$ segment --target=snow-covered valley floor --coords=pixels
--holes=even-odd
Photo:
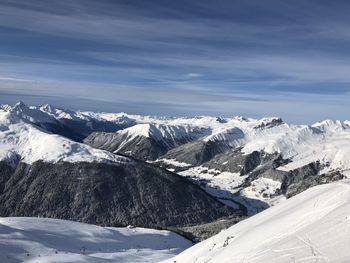
[[[223,203],[233,208],[239,208],[239,204],[244,206],[247,210],[248,217],[254,215],[266,209],[267,208],[285,200],[285,197],[281,194],[274,196],[281,186],[281,183],[267,178],[260,178],[252,182],[252,185],[243,189],[241,186],[244,182],[247,176],[242,176],[238,173],[223,172],[213,169],[209,169],[202,166],[196,166],[180,172],[178,174],[191,180],[201,186],[206,192],[215,197]]]
[[[97,226],[62,220],[39,218],[22,218],[11,217],[7,218],[0,218],[0,263],[14,263],[25,262],[29,263],[78,262],[116,262],[120,263],[133,262],[158,262],[174,256],[192,245],[191,242],[178,235],[168,231],[157,230],[141,228],[107,228]]]

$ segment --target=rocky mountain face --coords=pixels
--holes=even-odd
[[[161,159],[167,159],[176,160],[176,161],[193,165],[201,165],[201,164],[209,161],[217,155],[227,152],[231,148],[227,144],[218,142],[204,141],[200,140],[195,142],[182,145],[181,146],[171,150],[162,156],[161,155]]]
[[[117,133],[99,133],[95,132],[91,134],[91,135],[84,139],[84,143],[96,148],[106,150],[112,152],[117,152],[120,154],[129,155],[135,158],[142,160],[155,160],[159,156],[165,153],[167,148],[165,143],[158,142],[151,138],[143,136],[136,136],[133,138],[128,140],[127,136]]]
[[[243,216],[243,212],[239,210],[230,208],[220,203],[197,186],[180,176],[155,166],[134,160],[127,164],[114,164],[81,162],[71,163],[66,162],[50,163],[38,161],[31,164],[19,163],[17,167],[13,168],[9,166],[4,162],[0,162],[1,169],[0,176],[0,216],[37,216],[64,219],[109,226],[120,226],[133,225],[149,227],[175,227],[200,224],[214,221],[221,218],[232,216],[239,218]]]

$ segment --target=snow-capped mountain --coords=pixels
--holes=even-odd
[[[134,225],[152,227],[179,227],[206,223],[227,217],[235,217],[240,218],[244,215],[244,211],[227,207],[203,191],[199,187],[180,176],[153,165],[89,146],[49,132],[31,122],[38,119],[28,118],[11,109],[0,110],[0,216],[37,216],[67,219],[96,224],[114,226],[133,224]],[[33,116],[36,109],[26,111],[25,116]],[[161,209],[165,202],[167,207]]]
[[[13,106],[15,107],[10,107],[9,105],[5,105],[1,107],[4,111],[10,112],[14,114],[11,114],[22,120],[27,121],[31,123],[56,123],[56,119],[53,117],[45,113],[38,110],[34,107],[29,107],[22,102],[18,102],[18,103]]]
[[[5,161],[15,166],[19,161],[30,164],[41,159],[47,162],[57,162],[61,161],[72,162],[110,162],[114,163],[123,162],[129,162],[127,158],[110,153],[106,151],[96,149],[84,144],[75,142],[58,135],[49,133],[41,128],[31,123],[40,120],[50,121],[54,122],[54,119],[47,118],[47,115],[41,114],[36,111],[18,104],[10,111],[0,111],[0,161]],[[25,109],[28,111],[23,111]]]
[[[8,218],[0,218],[0,262],[4,263],[21,262],[35,262],[40,263],[59,262],[63,263],[78,262],[114,262],[125,263],[148,262],[158,262],[174,256],[192,245],[192,243],[180,236],[168,231],[129,227],[121,228],[103,227],[62,220],[43,218],[28,218],[10,217]]]
[[[26,123],[40,124],[45,129],[57,134],[63,133],[51,127],[56,122],[63,127],[68,127],[69,133],[77,135],[72,137],[86,138],[83,141],[93,147],[147,161],[152,161],[154,165],[164,167],[181,175],[200,185],[203,189],[224,203],[234,208],[245,208],[248,214],[254,214],[268,207],[317,184],[339,180],[349,176],[350,166],[349,156],[350,152],[350,128],[349,121],[344,122],[328,120],[309,125],[290,125],[276,117],[255,119],[241,117],[219,118],[202,116],[196,117],[172,118],[132,115],[124,113],[109,113],[77,112],[59,109],[49,105],[27,107],[22,102],[12,107],[2,105],[3,113],[7,112]],[[5,150],[7,154],[17,156],[22,154],[12,150]],[[64,151],[63,143],[58,143],[59,152]],[[77,144],[82,148],[86,145]],[[58,157],[54,155],[52,160]]]
[[[310,220],[299,225],[290,224],[289,227],[297,232],[300,227],[312,236],[312,244],[302,238],[313,252],[313,259],[321,259],[321,254],[314,245],[312,228],[316,228],[314,224],[330,218],[322,212],[328,211],[327,201],[335,192],[344,193],[332,200],[338,205],[342,203],[350,185],[346,183],[337,183],[307,190],[316,185],[343,180],[350,176],[350,122],[328,120],[309,125],[290,125],[275,117],[259,119],[250,119],[241,117],[223,118],[204,117],[168,118],[111,113],[76,112],[56,108],[50,105],[26,106],[23,102],[14,106],[2,105],[0,111],[0,216],[17,216],[48,217],[111,226],[131,225],[171,229],[197,242],[215,234],[249,216],[253,217],[223,232],[217,236],[189,251],[172,260],[178,262],[212,262],[245,258],[254,262],[271,258],[271,253],[263,252],[274,244],[282,250],[297,243],[291,236],[281,237],[281,243],[267,243],[247,256],[247,238],[238,238],[243,232],[251,239],[250,235],[258,235],[266,239],[259,229],[258,220],[269,230],[268,235],[279,237],[290,218],[286,211],[296,209],[291,220],[299,223],[298,218],[313,205],[324,217]],[[313,191],[320,195],[325,195],[321,206],[317,200],[312,204],[304,200],[317,198]],[[296,252],[296,260],[306,258],[304,249]],[[232,254],[226,248],[231,245],[243,248]],[[269,221],[277,222],[276,230],[271,227]],[[271,206],[276,206],[258,215],[254,215]],[[277,256],[283,258],[286,254],[277,252]],[[330,252],[329,258],[339,259]],[[319,243],[322,248],[328,249],[326,245]],[[88,262],[97,259],[83,258]],[[334,211],[338,214],[338,207],[334,206]],[[78,255],[69,255],[80,260]]]
[[[36,125],[46,130],[63,136],[76,141],[81,141],[90,134],[95,131],[108,132],[113,132],[134,125],[133,121],[128,122],[124,119],[116,120],[112,122],[98,117],[90,117],[91,114],[85,114],[81,112],[76,112],[68,110],[60,109],[48,104],[37,106],[27,106],[22,101],[13,106],[5,105],[0,105],[0,110],[6,112],[10,112],[12,116],[25,122],[28,122]]]
[[[110,151],[112,152],[125,154],[143,160],[155,160],[160,156],[168,152],[169,150],[181,145],[198,139],[198,138],[203,137],[207,130],[187,125],[178,126],[159,124],[146,123],[144,124],[138,124],[128,128],[112,133],[101,133],[99,132],[93,133],[84,140],[84,142],[94,147]]]
[[[243,262],[250,263],[259,262],[273,262],[277,263],[292,262],[350,262],[350,252],[348,248],[350,241],[349,215],[350,207],[350,182],[340,182],[314,187],[284,202],[241,222],[190,248],[179,255],[164,262],[188,263]]]
[[[141,123],[144,125],[137,125],[118,132],[113,136],[110,134],[101,134],[95,133],[91,139],[93,145],[94,140],[98,141],[95,146],[98,147],[106,147],[114,143],[113,138],[117,141],[119,146],[120,135],[124,135],[124,145],[139,136],[156,138],[156,140],[181,137],[179,138],[189,137],[194,146],[186,145],[179,146],[188,150],[180,150],[178,156],[173,154],[168,158],[183,162],[186,157],[181,159],[184,153],[198,147],[198,141],[202,146],[211,142],[214,148],[218,145],[228,149],[239,149],[244,154],[249,154],[255,151],[263,151],[269,154],[273,154],[277,153],[282,155],[284,159],[289,160],[282,168],[286,170],[290,170],[298,168],[313,162],[319,161],[330,169],[335,170],[340,169],[346,172],[350,169],[350,163],[347,157],[349,154],[350,146],[348,142],[350,137],[350,128],[348,120],[344,122],[328,120],[310,125],[292,125],[285,123],[279,118],[248,119],[240,117],[228,118],[197,117],[193,118],[166,118],[144,117],[133,115],[127,117],[133,119],[135,123]],[[117,119],[121,116],[117,114],[115,115],[109,115],[108,120],[113,122],[113,116]],[[136,145],[129,153],[136,152],[137,147],[142,148],[142,144]],[[95,114],[101,118],[107,118],[104,114]],[[151,130],[158,131],[153,137]],[[193,137],[190,137],[194,130],[197,135]],[[184,132],[178,132],[180,126]],[[170,147],[169,151],[178,147]],[[165,134],[164,129],[170,130]],[[196,151],[203,151],[202,147]],[[178,128],[171,131],[174,126]],[[118,151],[118,146],[114,150]],[[187,158],[187,162],[192,160]],[[189,162],[189,164],[199,164]],[[91,141],[88,137],[87,142]],[[204,158],[203,162],[208,160]],[[103,137],[107,137],[104,141]],[[215,151],[219,153],[223,151]]]
[[[59,109],[49,105],[35,106],[28,106],[21,102],[12,107],[4,104],[0,108],[2,114],[9,112],[13,121],[16,118],[28,123],[37,124],[56,124],[59,120],[88,121],[105,121],[107,126],[112,124],[119,125],[124,125],[123,129],[119,126],[113,137],[117,141],[124,137],[124,145],[138,137],[152,138],[157,141],[165,141],[168,146],[168,151],[185,143],[190,143],[195,141],[208,142],[214,142],[224,144],[230,149],[240,149],[243,154],[247,154],[257,151],[263,151],[269,154],[278,153],[290,161],[282,167],[287,170],[294,169],[318,160],[332,170],[340,169],[346,172],[350,169],[350,163],[347,157],[349,153],[349,142],[350,126],[349,121],[339,121],[327,120],[310,125],[294,125],[286,124],[280,118],[247,119],[242,117],[224,118],[205,117],[183,118],[160,118],[148,116],[130,115],[123,113],[105,113],[77,112]],[[101,137],[98,142],[104,147],[114,143],[111,134],[103,134],[108,137],[104,145]],[[95,132],[94,139],[98,137],[98,128],[90,127]],[[116,151],[122,147],[117,143]]]

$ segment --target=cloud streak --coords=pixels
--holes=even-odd
[[[55,1],[33,0],[29,2],[0,0],[0,36],[3,41],[0,46],[0,91],[10,91],[14,94],[37,94],[38,98],[52,93],[61,98],[72,95],[79,104],[79,97],[89,101],[89,95],[101,107],[114,101],[126,107],[125,111],[144,105],[157,105],[152,112],[161,114],[167,112],[165,104],[170,105],[176,114],[184,111],[232,114],[232,112],[255,115],[280,112],[286,116],[293,116],[293,104],[303,109],[320,108],[315,104],[320,103],[332,107],[335,98],[347,97],[350,91],[350,53],[348,49],[350,38],[347,29],[350,25],[348,14],[350,4],[342,0],[333,5],[326,1],[253,1],[221,1],[215,5],[210,1],[96,1],[89,0]],[[310,110],[309,116],[299,116],[300,120],[316,119],[317,111]],[[350,110],[348,105],[340,103],[343,112]],[[345,114],[335,110],[340,118],[345,118]],[[276,112],[266,111],[264,107],[269,107]],[[312,96],[320,101],[312,101]]]

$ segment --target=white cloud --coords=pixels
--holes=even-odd
[[[32,80],[26,79],[16,78],[10,77],[0,76],[0,81],[8,81],[23,82],[32,82]]]
[[[197,73],[189,73],[185,76],[188,78],[199,78],[203,76],[203,74]]]

